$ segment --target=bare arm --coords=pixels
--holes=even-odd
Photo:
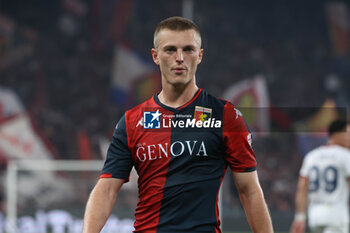
[[[111,212],[118,193],[122,185],[125,181],[121,179],[109,178],[104,178],[99,180],[91,193],[85,209],[83,229],[83,233],[99,233],[103,227],[109,216]]]
[[[350,191],[350,177],[347,178],[348,182],[348,188]],[[350,204],[350,202],[347,203]]]
[[[233,172],[233,177],[239,193],[240,198],[246,214],[248,222],[251,228],[254,233],[272,233],[273,229],[271,220],[266,203],[265,202],[263,193],[258,180],[257,172],[256,171],[252,172],[240,173]]]
[[[303,233],[305,232],[306,220],[306,211],[307,205],[308,199],[307,201],[308,185],[308,179],[304,177],[299,177],[295,201],[295,208],[296,208],[294,221],[293,221],[291,229],[291,233]]]

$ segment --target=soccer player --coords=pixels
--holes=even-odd
[[[101,177],[90,195],[85,211],[83,233],[99,233],[110,214],[119,190],[128,179],[130,171],[134,165],[139,176],[138,182],[139,200],[135,215],[134,232],[152,233],[189,232],[221,232],[218,207],[218,193],[227,165],[230,166],[249,224],[254,232],[273,233],[271,221],[256,171],[256,161],[251,145],[251,135],[240,112],[229,102],[213,97],[204,90],[197,87],[195,76],[197,66],[202,60],[201,36],[198,28],[192,21],[179,17],[172,17],[162,21],[156,28],[154,34],[154,47],[152,51],[153,60],[160,67],[162,86],[161,92],[133,109],[127,111],[117,124],[102,172]]]
[[[329,128],[329,139],[327,144],[313,150],[306,155],[301,168],[296,195],[296,214],[291,229],[291,233],[300,233],[305,231],[306,221],[306,210],[308,205],[308,223],[312,232],[323,233],[349,233],[349,213],[348,204],[350,180],[350,124],[343,120],[337,120],[332,122]]]

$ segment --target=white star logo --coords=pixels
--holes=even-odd
[[[236,118],[234,119],[238,119],[239,116],[243,116],[243,115],[238,109],[234,108],[234,109],[236,112]]]
[[[250,146],[252,146],[252,137],[250,133],[247,135],[247,140]]]
[[[143,126],[143,116],[136,126],[137,128],[139,125]]]
[[[152,113],[153,118],[152,118],[151,122],[152,122],[156,119],[158,119],[158,117],[162,115],[161,114],[158,109],[155,113]]]

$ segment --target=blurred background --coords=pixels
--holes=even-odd
[[[276,231],[288,231],[294,214],[294,197],[299,169],[304,155],[313,148],[326,142],[327,138],[326,130],[329,122],[338,117],[346,117],[348,113],[350,82],[350,6],[348,1],[296,0],[262,1],[196,0],[170,1],[150,0],[58,0],[54,1],[34,0],[0,0],[0,228],[0,232],[79,232],[81,228],[83,211],[88,196],[98,178],[109,142],[116,124],[124,112],[160,91],[160,75],[158,67],[154,65],[151,56],[154,27],[165,18],[177,15],[192,19],[201,29],[204,52],[204,57],[196,76],[198,85],[212,94],[232,101],[244,114],[253,133],[253,146],[258,162],[258,171]],[[224,232],[249,231],[231,176],[227,174],[223,185],[222,214]],[[104,233],[123,227],[123,232],[130,232],[133,218],[133,209],[138,198],[135,179],[123,192],[118,200],[116,209]],[[28,160],[47,160],[96,161],[93,169],[82,171],[72,169],[54,170],[41,163],[25,168]],[[9,187],[16,193],[15,201],[17,221],[16,226],[8,226],[6,214],[9,210]],[[8,179],[9,170],[16,172],[15,180]],[[19,161],[25,161],[22,165],[12,166]]]

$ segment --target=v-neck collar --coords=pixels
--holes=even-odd
[[[159,98],[158,97],[158,93],[154,95],[154,100],[156,103],[157,104],[163,108],[173,112],[179,111],[179,110],[183,109],[188,106],[196,100],[202,92],[202,90],[200,87],[196,92],[192,99],[188,101],[188,102],[183,105],[176,108],[171,107],[164,104],[160,102]]]

